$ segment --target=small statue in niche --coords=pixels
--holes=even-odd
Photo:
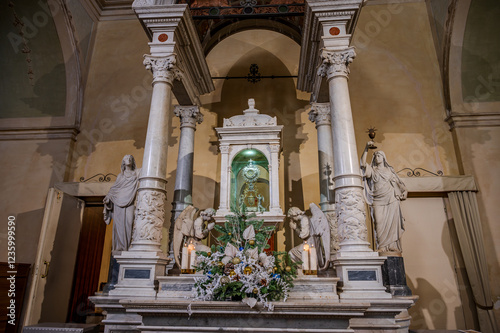
[[[104,205],[104,220],[107,225],[113,220],[112,251],[128,251],[131,241],[135,207],[135,201],[139,180],[138,180],[141,169],[136,168],[135,160],[132,155],[125,155],[121,164],[121,171],[117,178],[115,183],[110,189],[103,201]]]
[[[401,237],[404,231],[404,218],[401,211],[400,202],[407,198],[407,189],[394,170],[388,163],[384,151],[374,151],[371,163],[368,165],[366,161],[368,149],[374,146],[373,141],[369,141],[366,145],[360,161],[364,184],[367,203],[370,207],[371,216],[375,226],[377,246],[378,251],[382,253],[389,253],[393,255],[401,255],[402,250],[401,245]]]
[[[263,205],[264,200],[264,196],[260,194],[258,194],[257,197],[257,208],[258,212],[264,212],[265,210],[264,206]]]
[[[177,263],[181,263],[180,252],[181,254],[181,249],[184,244],[193,244],[196,251],[208,251],[211,249],[200,241],[206,238],[210,232],[215,226],[215,222],[213,218],[216,212],[213,208],[208,208],[198,214],[199,210],[193,206],[190,205],[184,209],[176,220],[174,229],[173,242],[174,256]]]
[[[309,218],[305,213],[305,212],[296,207],[289,208],[287,216],[290,218],[290,224],[291,229],[298,233],[299,237],[310,245],[312,245],[316,248],[318,261],[319,270],[324,270],[328,267],[330,259],[330,227],[326,216],[316,204],[312,203],[309,206],[312,214]],[[302,254],[304,246],[304,242],[289,251],[289,254],[294,262],[302,261]]]

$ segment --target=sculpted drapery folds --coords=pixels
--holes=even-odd
[[[366,160],[367,151],[370,146],[371,142],[368,142],[361,158],[361,168],[365,185],[366,202],[370,205],[371,214],[375,227],[378,252],[390,252],[401,253],[402,249],[400,240],[404,230],[404,218],[401,211],[400,201],[405,200],[407,196],[407,189],[394,170],[388,163],[384,152],[380,151],[376,151],[373,155],[371,163],[367,165]]]
[[[113,220],[113,234],[112,247],[113,251],[127,251],[130,245],[134,218],[135,202],[138,185],[138,179],[140,172],[136,167],[135,161],[132,155],[125,155],[121,164],[121,172],[117,177],[115,184],[110,188],[109,192],[104,199],[104,219],[107,225]]]

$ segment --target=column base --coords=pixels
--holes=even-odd
[[[391,294],[386,292],[386,288],[384,287],[381,267],[384,263],[386,257],[381,257],[378,253],[371,250],[368,246],[369,242],[355,241],[344,242],[340,245],[340,249],[334,257],[333,264],[341,281],[339,285],[340,295],[340,299],[388,299],[393,298]]]
[[[165,276],[165,268],[170,259],[162,252],[125,251],[115,257],[116,260],[120,266],[119,270],[118,281],[114,289],[109,291],[109,295],[116,296],[130,296],[155,297],[157,292],[157,287],[155,282],[156,276]]]
[[[412,291],[407,285],[405,273],[403,257],[395,256],[388,256],[387,259],[382,267],[383,284],[386,286],[388,292],[395,296],[412,296]]]

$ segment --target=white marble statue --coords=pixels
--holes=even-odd
[[[400,241],[404,230],[404,218],[401,211],[400,201],[405,200],[407,196],[407,189],[394,170],[388,163],[384,152],[380,151],[373,152],[372,162],[368,165],[366,161],[368,149],[373,145],[373,141],[368,142],[362,155],[360,164],[365,187],[366,200],[370,207],[371,214],[375,227],[377,246],[378,251],[382,253],[389,253],[400,254],[402,250]]]
[[[130,245],[134,218],[135,204],[135,200],[139,181],[140,169],[136,168],[134,157],[131,155],[125,155],[121,164],[121,172],[117,177],[115,184],[110,188],[109,192],[104,199],[104,220],[107,225],[113,220],[112,251],[127,251]]]
[[[327,268],[330,260],[330,230],[329,223],[326,216],[316,204],[310,203],[310,208],[312,216],[308,217],[305,212],[296,207],[293,207],[288,210],[288,216],[290,219],[290,227],[298,233],[299,237],[310,245],[312,245],[316,248],[319,268],[318,269],[323,270]],[[304,244],[303,242],[289,251],[291,258],[296,262],[302,260],[302,255]]]
[[[194,243],[196,251],[208,251],[211,249],[200,242],[207,237],[210,231],[214,228],[215,224],[213,217],[215,214],[215,210],[211,208],[206,209],[198,214],[199,210],[191,205],[184,209],[176,220],[175,223],[173,239],[173,246],[175,259],[177,263],[181,263],[180,255],[182,246],[186,243],[187,244]]]

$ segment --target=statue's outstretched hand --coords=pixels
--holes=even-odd
[[[211,230],[215,227],[215,222],[212,222],[207,225],[207,229],[210,231]]]
[[[290,222],[289,224],[291,229],[296,230],[297,226],[297,225],[294,221],[290,221]]]

